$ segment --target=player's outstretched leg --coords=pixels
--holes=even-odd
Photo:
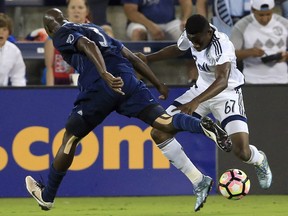
[[[214,124],[213,120],[206,116],[201,119],[201,123],[200,124],[203,130],[207,137],[208,137],[214,141],[220,149],[226,152],[230,152],[232,149],[232,142],[227,133],[219,126],[215,123]]]
[[[26,185],[26,187],[28,191],[32,196],[38,203],[41,208],[46,211],[51,209],[52,208],[54,203],[52,202],[45,202],[42,197],[42,192],[44,188],[44,185],[34,180],[31,176],[27,176],[25,179]]]
[[[271,185],[272,181],[272,173],[269,166],[267,158],[264,152],[262,151],[260,151],[258,152],[264,156],[264,158],[262,162],[260,165],[255,165],[255,168],[256,172],[259,182],[260,186],[264,189],[268,189]]]
[[[212,189],[213,181],[211,177],[207,176],[203,176],[203,178],[201,182],[194,188],[194,192],[196,196],[196,200],[195,209],[194,207],[195,212],[200,210],[203,206],[206,201],[207,197],[208,196],[211,189]]]

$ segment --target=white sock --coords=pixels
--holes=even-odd
[[[160,149],[162,152],[166,157],[175,167],[183,172],[192,183],[195,187],[198,183],[202,181],[203,175],[195,166],[187,156],[183,150],[183,149],[179,142],[174,138],[173,138],[169,140],[167,140],[157,146],[161,147],[159,146],[165,146]]]
[[[263,155],[259,153],[258,149],[254,146],[253,145],[249,145],[251,152],[251,156],[249,160],[247,161],[246,162],[246,163],[256,165],[260,165],[262,162],[264,158],[264,156]]]

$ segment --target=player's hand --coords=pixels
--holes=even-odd
[[[159,87],[157,88],[160,94],[160,96],[158,98],[162,100],[163,100],[167,99],[169,91],[168,87],[164,84],[166,83],[161,83]]]
[[[124,83],[121,77],[114,77],[111,73],[107,72],[105,72],[102,77],[106,82],[110,88],[114,90],[116,92],[122,95],[126,95],[125,94],[122,90],[122,88],[124,85]]]
[[[197,100],[193,100],[185,104],[179,106],[172,110],[172,112],[179,110],[182,113],[189,114],[187,115],[192,115],[192,113],[196,110],[199,105],[199,101],[198,103]]]
[[[146,55],[142,54],[144,53],[138,52],[134,54],[141,59],[141,60],[147,64],[148,63]]]

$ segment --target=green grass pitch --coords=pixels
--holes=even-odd
[[[198,212],[194,212],[195,196],[166,196],[144,197],[109,197],[105,198],[101,197],[60,198],[56,198],[55,206],[51,211],[42,211],[33,198],[0,198],[0,215],[3,216],[189,216],[193,215],[202,216],[255,216],[283,216],[288,215],[288,195],[249,195],[238,201],[228,200],[219,195],[211,195],[208,198],[204,207]]]

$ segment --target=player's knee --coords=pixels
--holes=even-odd
[[[82,138],[83,137],[77,137],[71,133],[67,131],[66,131],[64,135],[63,141],[62,143],[62,147],[63,153],[68,154],[70,154],[72,151],[73,155],[78,144]]]
[[[154,128],[153,128],[150,133],[151,136],[155,143],[161,143],[160,139],[161,135],[160,131]]]
[[[171,134],[166,133],[154,128],[153,128],[150,133],[151,136],[155,143],[157,144],[161,143],[170,138],[174,136]]]
[[[84,137],[93,129],[81,115],[74,113],[72,113],[69,117],[65,127],[66,128],[67,134],[71,134],[79,138],[83,138]]]

